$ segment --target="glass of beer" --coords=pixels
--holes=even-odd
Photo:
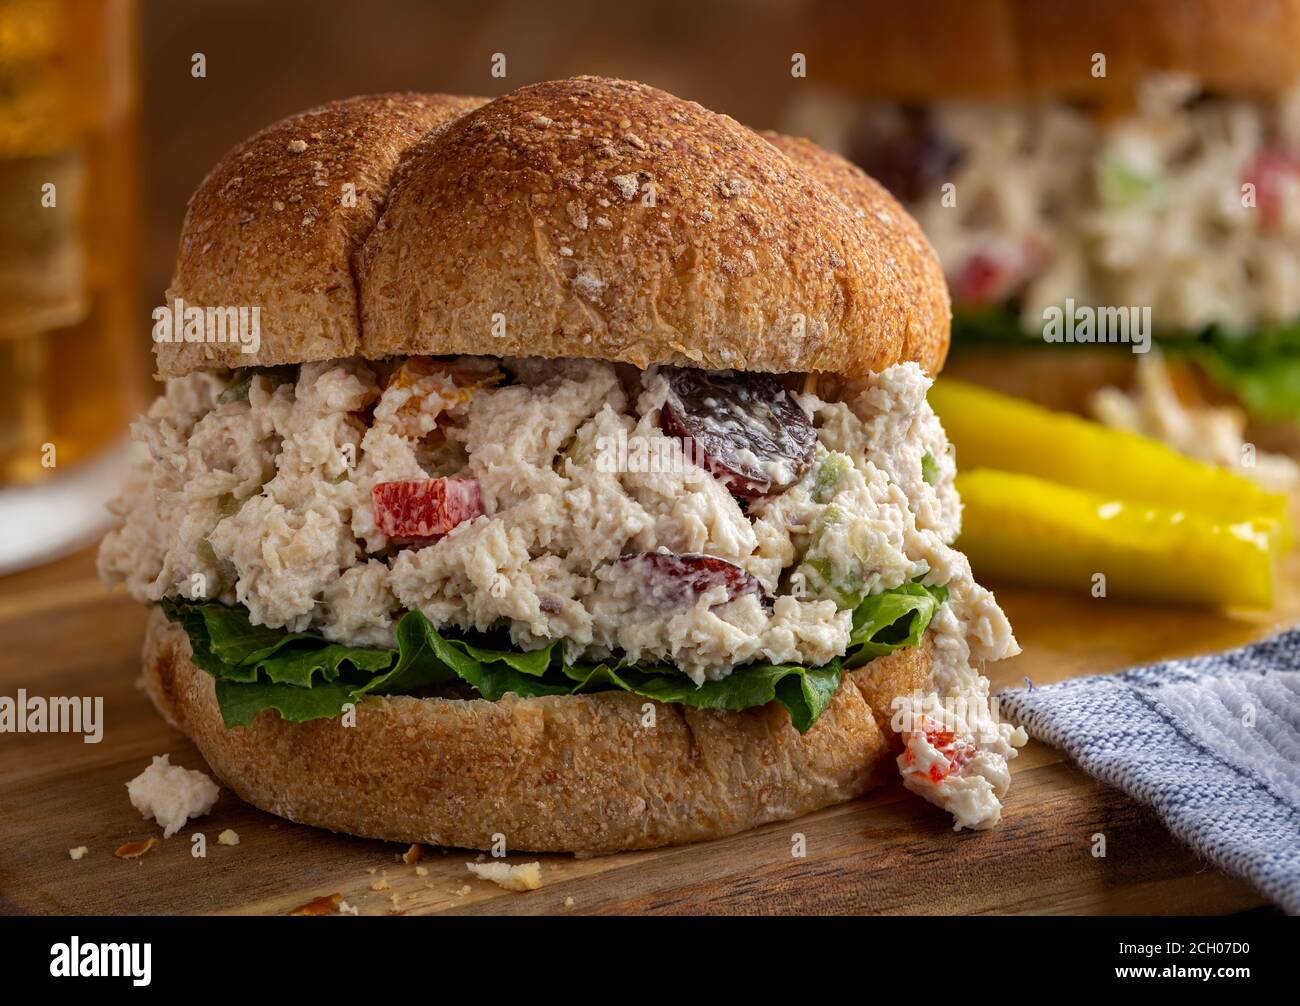
[[[104,505],[124,473],[127,425],[143,406],[148,380],[148,342],[136,313],[138,215],[136,177],[138,78],[135,9],[131,0],[0,0],[0,573],[31,565],[90,542],[108,520]]]

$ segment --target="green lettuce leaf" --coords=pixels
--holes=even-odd
[[[164,599],[163,607],[169,618],[182,624],[190,638],[196,665],[219,679],[252,683],[260,680],[309,688],[319,681],[332,683],[345,669],[373,673],[387,668],[393,661],[389,650],[334,645],[315,633],[300,633],[251,625],[245,609],[212,603],[194,603],[179,599]]]
[[[1200,333],[1168,331],[1155,333],[1155,341],[1170,357],[1186,359],[1201,367],[1217,384],[1232,392],[1251,416],[1261,419],[1300,422],[1300,322],[1237,335],[1216,327]],[[1026,346],[1048,346],[1057,352],[1070,352],[1074,344],[1042,342],[1040,331],[1022,329],[1017,309],[1009,303],[990,307],[954,307],[952,327],[954,350],[979,344],[1016,342]],[[1116,346],[1116,351],[1128,351],[1128,347]]]
[[[1063,345],[1043,343],[1041,328],[1036,331],[1024,329],[1021,324],[1018,306],[1010,302],[989,306],[953,306],[952,337],[954,351],[966,345],[989,343],[1018,343],[1024,345]]]
[[[351,686],[337,682],[302,688],[290,685],[259,682],[239,682],[217,679],[215,684],[217,700],[227,727],[248,725],[261,712],[268,709],[276,710],[287,722],[301,722],[316,719],[332,719],[338,717],[347,703],[354,701]]]
[[[1185,355],[1201,366],[1216,382],[1230,390],[1252,416],[1266,419],[1290,421],[1300,420],[1300,323],[1267,329],[1245,336],[1236,336],[1219,329],[1212,329],[1201,338],[1166,347],[1171,351]]]
[[[853,668],[877,657],[919,644],[923,635],[941,604],[947,599],[947,588],[939,586],[927,586],[917,583],[908,583],[888,591],[866,597],[854,610],[852,631],[845,667]]]
[[[946,589],[911,583],[865,598],[854,611],[851,643],[846,657],[819,667],[757,663],[738,667],[726,678],[697,685],[673,666],[630,664],[625,660],[573,664],[565,660],[560,642],[531,652],[443,634],[420,612],[407,612],[396,624],[396,649],[353,647],[328,641],[318,634],[252,626],[243,607],[168,598],[160,603],[166,615],[188,632],[195,664],[215,678],[217,700],[227,727],[248,725],[262,710],[273,709],[292,723],[336,716],[366,695],[412,694],[429,687],[463,681],[486,699],[495,700],[510,692],[523,697],[620,690],[665,703],[679,703],[699,708],[737,711],[780,701],[801,733],[809,730],[833,700],[844,669],[918,643],[938,607],[946,598]]]

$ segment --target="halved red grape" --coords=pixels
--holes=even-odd
[[[692,459],[723,481],[734,495],[748,499],[786,490],[798,480],[812,461],[817,435],[808,417],[776,378],[763,374],[668,367],[663,369],[671,391],[659,418],[663,433],[683,440]]]
[[[968,306],[982,306],[1001,302],[1009,296],[1019,277],[1018,265],[1010,256],[989,251],[978,251],[967,257],[950,282],[953,298],[956,303]]]
[[[952,180],[953,171],[961,161],[961,153],[945,136],[932,116],[917,110],[900,111],[890,108],[866,114],[851,132],[848,141],[850,158],[903,203],[912,204],[938,196],[943,183]]]
[[[1275,226],[1282,211],[1285,191],[1288,186],[1300,183],[1300,155],[1280,146],[1272,146],[1262,150],[1247,168],[1243,181],[1254,184],[1256,204],[1267,227]]]
[[[432,541],[446,534],[456,526],[483,513],[481,491],[477,479],[437,479],[398,481],[376,484],[372,490],[376,527],[384,535],[402,543],[422,543]]]
[[[624,575],[637,577],[644,588],[647,605],[663,608],[678,607],[693,603],[697,597],[719,586],[725,588],[727,602],[751,591],[762,600],[764,592],[760,582],[740,566],[718,557],[701,554],[640,553],[622,558],[617,561]]]

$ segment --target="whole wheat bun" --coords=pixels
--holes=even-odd
[[[155,608],[148,624],[143,660],[145,690],[167,721],[188,735],[221,781],[245,801],[289,820],[363,837],[487,850],[501,833],[512,850],[586,852],[644,849],[720,837],[852,799],[886,778],[894,770],[895,734],[888,727],[893,697],[932,688],[931,645],[902,650],[847,673],[832,703],[808,733],[800,735],[778,703],[742,712],[704,711],[615,692],[522,699],[510,694],[498,701],[395,697],[368,698],[359,704],[352,728],[334,720],[291,723],[265,711],[246,727],[224,727],[211,676],[194,666],[186,633]],[[655,725],[642,728],[645,704],[655,706]]]
[[[354,355],[375,359],[408,354],[465,354],[600,358],[637,365],[674,364],[774,372],[823,372],[854,378],[909,359],[936,373],[948,348],[950,309],[942,269],[915,222],[885,191],[835,156],[804,145],[779,147],[731,119],[639,83],[585,77],[531,85],[490,101],[432,95],[386,95],[334,103],[274,125],[228,154],[194,194],[184,225],[176,273],[168,295],[197,307],[261,306],[261,349],[244,354],[236,344],[157,344],[158,373],[168,377],[207,367],[300,362]],[[357,207],[340,205],[340,188],[356,183]],[[853,203],[844,199],[844,178],[852,177]]]
[[[930,0],[924,3],[900,3],[895,0],[804,0],[796,14],[805,40],[809,79],[872,96],[921,102],[952,97],[1047,96],[1109,104],[1127,103],[1138,81],[1154,71],[1187,73],[1213,93],[1274,96],[1300,78],[1300,0]],[[1106,55],[1106,77],[1093,77],[1093,54]]]

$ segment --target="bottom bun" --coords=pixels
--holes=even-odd
[[[855,798],[892,773],[897,736],[888,727],[893,697],[931,689],[931,644],[888,655],[846,674],[831,705],[808,733],[800,735],[779,703],[741,712],[698,710],[618,692],[520,699],[510,694],[497,702],[401,696],[366,698],[357,708],[354,727],[331,719],[289,724],[272,712],[263,712],[248,727],[225,728],[210,675],[193,666],[188,636],[155,608],[149,622],[143,654],[146,691],[167,721],[188,735],[224,784],[253,806],[295,822],[382,840],[488,850],[499,833],[511,850],[585,852],[645,849],[723,836]],[[654,708],[653,726],[642,726],[647,705]]]
[[[953,350],[942,376],[971,382],[1005,394],[1028,400],[1049,409],[1088,415],[1091,397],[1101,388],[1109,386],[1127,390],[1132,386],[1136,369],[1136,356],[1125,347],[1061,346],[1027,345],[963,346]]]

